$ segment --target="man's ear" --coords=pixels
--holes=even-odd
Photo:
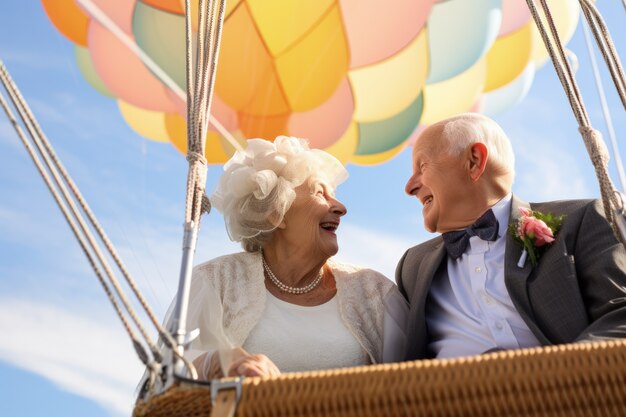
[[[488,149],[484,143],[475,143],[470,147],[469,158],[469,175],[472,181],[475,182],[480,178],[485,170],[487,161],[489,156],[489,152]]]

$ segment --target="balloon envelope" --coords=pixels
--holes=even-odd
[[[213,115],[238,140],[256,137],[271,139],[281,134],[308,138],[312,147],[326,149],[344,162],[367,165],[385,162],[399,153],[423,126],[463,111],[477,110],[490,114],[515,106],[528,91],[537,67],[545,62],[547,55],[524,0],[397,0],[389,4],[374,0],[327,0],[305,1],[264,0],[229,0],[227,4],[212,110]],[[124,119],[138,134],[154,140],[171,143],[182,152],[186,152],[185,99],[160,79],[108,29],[72,0],[41,0],[44,9],[57,29],[75,44],[77,61],[84,78],[97,90],[116,99]],[[185,91],[185,33],[184,0],[91,0],[165,72],[179,90]],[[570,40],[579,18],[577,0],[554,0],[549,3],[563,40]],[[225,163],[235,149],[210,126],[206,154],[211,163]],[[198,0],[191,1],[195,30]]]

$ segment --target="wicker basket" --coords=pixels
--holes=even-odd
[[[454,416],[565,417],[581,416],[626,417],[626,342],[610,341],[508,351],[473,357],[448,360],[429,360],[302,373],[291,373],[272,378],[249,378],[244,380],[241,399],[237,408],[237,416],[273,417],[284,416],[424,416],[450,417]],[[210,389],[195,384],[181,383],[162,394],[137,403],[133,417],[183,416],[188,417],[209,416],[211,408]]]

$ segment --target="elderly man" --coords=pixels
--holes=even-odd
[[[575,200],[528,204],[511,193],[514,176],[514,157],[508,137],[494,121],[482,115],[469,113],[444,120],[427,128],[419,137],[413,148],[413,173],[406,185],[406,192],[422,202],[425,229],[443,234],[407,250],[400,261],[396,273],[398,287],[411,304],[406,359],[439,358],[478,354],[490,351],[592,340],[599,337],[625,337],[626,319],[626,250],[615,238],[604,216],[601,201]]]

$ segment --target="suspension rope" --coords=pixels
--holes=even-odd
[[[58,184],[67,185],[94,229],[97,233],[111,257],[114,261],[151,321],[159,331],[165,333],[164,337],[169,343],[173,343],[173,339],[162,328],[158,319],[127,269],[118,253],[75,183],[58,157],[47,137],[42,130],[16,85],[11,79],[4,65],[2,71],[3,75],[8,82],[9,94],[13,94],[18,104],[17,108],[22,110],[20,114],[25,114],[27,122],[26,126],[34,130],[31,134],[50,170]],[[71,197],[65,192],[66,200],[73,205]],[[59,173],[62,178],[62,182],[58,177]]]
[[[620,182],[622,192],[626,192],[626,173],[625,173],[617,139],[610,111],[608,105],[596,58],[591,44],[591,40],[589,32],[588,25],[585,21],[582,26],[585,42],[590,59],[594,76],[594,79],[598,93],[603,115],[611,143],[615,164]]]
[[[210,210],[210,203],[205,193],[207,170],[207,162],[204,155],[217,66],[226,5],[226,0],[199,0],[198,9],[198,29],[196,43],[195,70],[191,70],[192,64],[193,44],[191,26],[191,1],[185,0],[186,24],[186,57],[187,95],[188,99],[187,114],[187,134],[188,148],[187,159],[189,164],[186,188],[186,200],[183,245],[179,284],[175,307],[172,317],[171,330],[177,342],[176,350],[179,356],[183,355],[187,338],[186,322],[193,263],[201,214]],[[168,373],[168,382],[181,375],[181,364],[175,361],[172,372]]]
[[[550,31],[550,35],[545,23],[542,19],[533,0],[527,0],[527,4],[551,58],[559,79],[562,84],[575,117],[578,122],[579,129],[591,160],[594,166],[599,183],[605,215],[610,224],[617,239],[626,245],[626,236],[620,232],[624,225],[625,220],[623,216],[624,204],[622,197],[615,188],[607,172],[609,155],[605,144],[599,132],[592,127],[581,95],[569,62],[565,57],[564,49],[551,13],[546,0],[540,0]],[[579,0],[584,11],[588,0]],[[614,209],[620,215],[618,219],[614,214]],[[592,12],[585,12],[584,16],[588,16]],[[621,66],[615,69],[621,72]],[[602,32],[608,36],[608,31]],[[606,56],[612,56],[608,52]]]
[[[618,55],[607,27],[601,15],[591,0],[579,0],[584,14],[594,35],[600,51],[604,58],[625,110],[626,108],[626,78]]]
[[[150,368],[157,368],[162,359],[159,349],[152,341],[124,293],[97,242],[74,202],[77,202],[85,214],[91,225],[98,234],[109,254],[114,260],[148,315],[155,321],[160,333],[164,333],[164,338],[173,344],[173,339],[163,329],[122,262],[119,256],[74,182],[56,154],[49,141],[43,132],[23,97],[2,62],[0,62],[0,79],[8,94],[41,158],[33,151],[33,146],[28,140],[1,94],[2,106],[53,196],[89,261],[115,310],[132,340],[136,351],[142,362]],[[149,357],[131,328],[111,289],[111,285],[138,330],[142,335],[152,354],[152,358]],[[96,257],[111,284],[107,283],[94,257]]]

